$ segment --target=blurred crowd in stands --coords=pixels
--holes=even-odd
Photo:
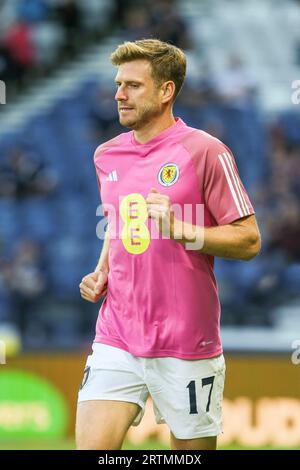
[[[73,347],[91,339],[98,308],[80,299],[78,285],[83,275],[93,270],[101,250],[101,241],[96,238],[98,191],[92,158],[95,147],[125,130],[119,126],[113,84],[93,80],[82,84],[77,92],[57,102],[50,111],[29,122],[21,133],[0,137],[0,322],[15,324],[22,333],[24,348],[55,347]],[[263,245],[261,255],[250,263],[216,259],[216,270],[223,307],[223,325],[273,325],[272,308],[299,296],[300,274],[300,132],[299,113],[283,112],[267,120],[260,110],[256,82],[237,54],[228,59],[228,68],[222,77],[216,77],[207,70],[196,79],[188,78],[175,106],[175,113],[190,125],[207,131],[224,141],[234,153],[242,179],[253,202],[262,233]],[[101,19],[99,32],[97,15],[92,19],[84,14],[88,5],[99,5],[98,1],[85,2],[70,0],[0,0],[0,73],[6,80],[18,82],[22,91],[26,74],[37,68],[46,71],[71,57],[87,44],[105,35],[112,24],[124,40],[151,36],[170,41],[187,50],[194,48],[187,27],[171,0],[133,1],[117,0],[108,3],[106,23]]]
[[[58,182],[58,176],[55,171],[46,167],[40,156],[29,151],[24,148],[14,147],[0,160],[0,197],[20,199],[40,194],[46,194],[54,190]]]
[[[178,14],[173,1],[161,0],[152,1],[102,0],[0,0],[0,79],[10,82],[10,90],[15,86],[18,91],[38,77],[45,76],[62,64],[66,60],[73,58],[88,45],[118,28],[119,33],[128,39],[153,36],[172,41],[185,48],[190,46],[185,24]]]
[[[115,2],[72,0],[0,0],[0,75],[1,79],[10,83],[10,91],[15,84],[17,90],[21,89],[35,78],[48,75],[54,69],[60,66],[64,61],[75,57],[77,53],[95,40],[105,36],[113,19],[112,14]]]

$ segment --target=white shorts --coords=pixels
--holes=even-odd
[[[88,356],[83,379],[78,396],[78,402],[93,400],[110,400],[136,403],[141,409],[133,424],[138,426],[143,416],[148,395],[152,396],[156,423],[166,423],[176,438],[181,439],[191,439],[199,437],[216,436],[222,432],[222,404],[225,374],[225,363],[223,355],[214,358],[197,360],[186,360],[170,357],[150,358],[136,357],[124,350],[104,344],[94,343],[92,355]]]

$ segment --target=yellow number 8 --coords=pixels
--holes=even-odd
[[[124,226],[122,230],[121,238],[124,246],[127,251],[132,254],[140,254],[146,251],[150,242],[150,234],[148,228],[145,224],[148,217],[146,201],[139,193],[133,193],[125,196],[120,205],[120,213],[121,217],[124,222]]]

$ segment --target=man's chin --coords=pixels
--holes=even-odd
[[[136,121],[135,121],[131,119],[131,120],[129,119],[119,118],[119,121],[122,126],[127,127],[133,129],[134,129],[135,125],[136,125]]]

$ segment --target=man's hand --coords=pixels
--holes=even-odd
[[[173,238],[174,234],[174,211],[173,213],[171,202],[169,197],[165,195],[159,193],[155,188],[151,188],[151,190],[146,199],[148,214],[148,216],[154,219],[156,223],[159,232],[163,235],[169,238]]]
[[[91,273],[85,276],[82,280],[79,286],[80,288],[80,293],[82,298],[90,302],[95,303],[99,301],[101,297],[105,295],[107,291],[107,285],[108,273],[100,270]]]

